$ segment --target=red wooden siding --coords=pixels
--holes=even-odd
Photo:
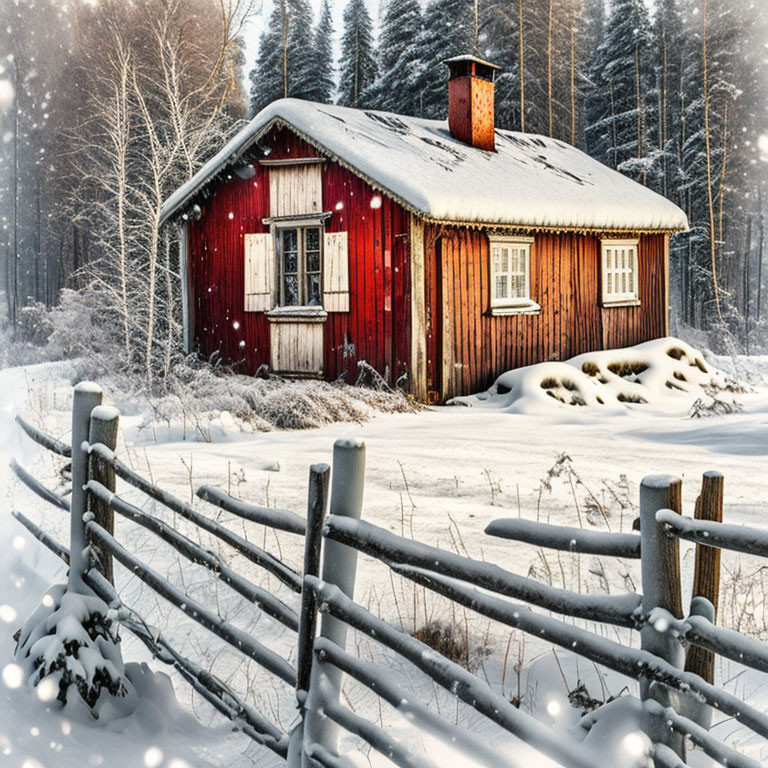
[[[597,237],[572,234],[537,234],[531,250],[531,296],[542,307],[539,315],[490,316],[489,248],[486,233],[476,230],[429,226],[425,229],[428,342],[428,387],[441,399],[486,389],[500,373],[509,369],[549,360],[563,360],[586,351],[632,345],[664,334],[664,235],[641,237],[638,250],[640,307],[610,308],[600,307],[600,242]],[[429,328],[429,316],[442,318],[442,326]]]
[[[333,214],[326,224],[326,232],[348,231],[350,306],[349,313],[329,313],[325,328],[325,377],[334,379],[347,369],[349,382],[357,377],[357,361],[363,359],[383,374],[388,370],[392,381],[406,371],[410,361],[410,291],[408,261],[409,216],[403,209],[341,166],[329,161],[323,165],[323,208]],[[244,313],[244,234],[269,231],[261,220],[269,215],[269,172],[254,160],[254,177],[245,180],[232,173],[201,206],[202,218],[188,223],[188,257],[192,291],[193,337],[203,356],[220,356],[242,372],[254,373],[260,365],[270,363],[270,325],[263,313]],[[259,144],[270,147],[269,159],[318,156],[316,151],[287,129],[275,130]],[[380,197],[381,207],[371,207],[372,199]]]

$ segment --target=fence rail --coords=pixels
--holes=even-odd
[[[632,594],[613,596],[583,594],[549,586],[539,581],[518,575],[493,564],[482,562],[399,536],[365,521],[357,521],[330,516],[326,521],[325,534],[329,539],[342,543],[383,561],[416,566],[464,581],[468,581],[479,587],[569,616],[626,627],[634,627],[641,599],[640,595]]]
[[[246,521],[305,538],[302,573],[136,473],[115,455],[118,412],[100,405],[101,393],[94,384],[75,388],[72,448],[17,417],[21,429],[43,448],[72,461],[72,499],[48,489],[14,461],[11,466],[20,481],[43,500],[70,515],[71,551],[19,511],[12,514],[29,533],[70,566],[69,588],[77,590],[81,582],[117,611],[122,625],[248,736],[288,762],[290,768],[349,768],[349,761],[337,752],[338,729],[352,733],[401,768],[435,768],[434,762],[341,703],[341,676],[349,676],[410,718],[415,728],[452,743],[459,752],[490,768],[517,764],[470,730],[461,728],[420,703],[388,678],[382,666],[355,656],[346,647],[350,627],[397,654],[492,723],[564,766],[593,768],[603,757],[587,744],[555,734],[472,673],[374,615],[353,600],[358,551],[380,560],[394,573],[503,626],[519,630],[640,682],[642,708],[656,766],[685,766],[685,739],[724,766],[754,768],[758,762],[719,741],[708,728],[711,706],[768,740],[768,715],[713,684],[714,658],[719,655],[761,672],[768,672],[768,650],[757,639],[715,626],[720,548],[768,558],[768,531],[722,524],[722,476],[708,472],[694,519],[682,517],[681,481],[664,475],[644,479],[640,495],[640,534],[590,531],[509,518],[492,521],[485,534],[558,551],[641,560],[643,594],[599,595],[562,590],[493,565],[405,538],[362,519],[365,447],[356,441],[337,441],[333,464],[310,467],[307,515],[246,503],[212,486],[200,486],[195,495],[202,501]],[[294,690],[300,723],[288,734],[196,662],[181,654],[135,611],[125,606],[113,584],[113,559],[170,604]],[[114,514],[151,532],[189,562],[202,567],[261,612],[297,635],[294,664],[185,593],[120,544],[114,529]],[[221,555],[198,544],[160,518],[115,494],[116,477],[240,554],[301,597],[297,609],[234,569]],[[696,568],[690,612],[684,615],[680,582],[679,538],[696,544]],[[565,616],[641,632],[641,649],[632,648],[568,621]],[[597,720],[594,713],[581,721],[586,729]]]
[[[714,548],[725,549],[760,557],[768,558],[768,531],[742,526],[738,526],[715,522],[685,518],[668,510],[660,510],[656,516],[657,521],[665,526],[669,532],[680,539]]]
[[[486,535],[533,544],[545,548],[576,553],[609,556],[638,560],[641,556],[641,543],[639,535],[607,532],[591,531],[580,528],[553,525],[516,518],[506,518],[493,521],[485,529]]]
[[[273,750],[282,757],[286,757],[288,737],[251,707],[239,699],[228,686],[213,675],[178,652],[168,643],[160,632],[150,629],[144,620],[133,611],[124,606],[113,586],[99,571],[92,569],[85,574],[85,581],[98,597],[115,610],[126,611],[135,618],[123,617],[120,623],[142,642],[158,660],[175,668],[183,678],[211,703],[217,710],[238,724],[251,738]],[[31,534],[68,565],[70,561],[69,550],[57,542],[20,512],[14,511],[13,515]]]

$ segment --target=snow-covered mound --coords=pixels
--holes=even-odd
[[[723,391],[743,391],[735,381],[706,363],[701,353],[681,340],[669,337],[621,349],[584,353],[564,362],[548,362],[504,372],[488,391],[467,397],[456,398],[451,403],[471,406],[486,405],[503,409],[512,413],[534,413],[551,412],[553,408],[587,407],[605,410],[625,409],[633,404],[663,405],[671,400],[687,407],[703,396],[712,397]]]

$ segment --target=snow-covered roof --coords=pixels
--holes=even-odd
[[[445,122],[282,98],[261,111],[185,184],[170,196],[162,208],[163,221],[182,210],[207,183],[239,158],[274,125],[286,125],[328,157],[339,162],[414,213],[430,220],[461,223],[561,229],[631,231],[675,231],[688,229],[687,217],[677,205],[595,160],[565,142],[541,136],[496,130],[496,153],[473,148],[451,137]]]

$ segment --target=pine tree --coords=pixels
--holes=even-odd
[[[431,0],[424,13],[423,33],[418,43],[421,54],[421,66],[416,78],[420,85],[419,101],[420,105],[420,114],[425,117],[440,119],[446,118],[448,105],[446,82],[446,69],[441,62],[454,56],[474,53],[475,37],[474,0]]]
[[[418,0],[391,0],[387,4],[383,20],[379,44],[379,60],[382,70],[389,70],[393,68],[407,51],[411,50],[415,39],[421,31],[422,19],[421,5]]]
[[[369,107],[410,115],[418,115],[420,106],[420,84],[417,79],[420,72],[421,53],[418,42],[422,32],[422,15],[419,0],[392,0],[387,5],[382,24],[378,53],[379,75],[374,83],[364,94],[363,100]]]
[[[350,0],[344,12],[344,30],[340,63],[340,92],[339,103],[346,106],[357,107],[363,106],[362,94],[375,82],[377,68],[374,53],[373,24],[364,0]]]
[[[314,48],[312,44],[312,11],[308,0],[276,0],[267,29],[261,36],[257,63],[250,76],[251,84],[251,111],[255,114],[276,99],[287,97],[311,99],[315,92]]]
[[[605,33],[606,14],[605,13],[605,0],[585,0],[584,7],[584,12],[581,18],[580,27],[580,34],[584,52],[588,60],[591,60]]]
[[[644,182],[648,169],[649,135],[648,126],[654,124],[654,79],[651,53],[652,40],[649,16],[643,0],[612,0],[604,39],[598,47],[592,60],[589,75],[592,87],[586,103],[587,126],[586,133],[588,149],[591,155],[612,168],[622,168],[636,179]]]
[[[659,180],[655,186],[658,191],[671,198],[675,197],[676,180],[679,173],[682,142],[683,54],[685,44],[682,19],[678,0],[660,0],[653,31],[656,56],[655,67],[655,93],[657,97],[656,122],[653,135],[656,154],[654,177]]]
[[[679,239],[684,243],[683,262],[679,270],[683,295],[684,319],[698,327],[714,330],[719,337],[715,343],[721,344],[723,331],[738,329],[740,311],[733,301],[739,295],[741,259],[735,257],[744,247],[745,201],[756,185],[749,172],[750,164],[743,147],[743,135],[749,128],[751,107],[740,91],[749,82],[748,59],[743,53],[748,48],[749,26],[741,16],[745,7],[736,0],[688,0],[699,13],[688,14],[687,47],[682,79],[682,91],[688,98],[684,114],[685,133],[681,156],[681,191],[692,230]],[[733,194],[738,184],[739,195]]]
[[[325,103],[330,103],[334,92],[333,37],[334,32],[333,23],[329,0],[323,0],[319,21],[315,30],[314,39],[314,56],[312,64],[313,74],[312,88],[309,98],[314,101]]]

